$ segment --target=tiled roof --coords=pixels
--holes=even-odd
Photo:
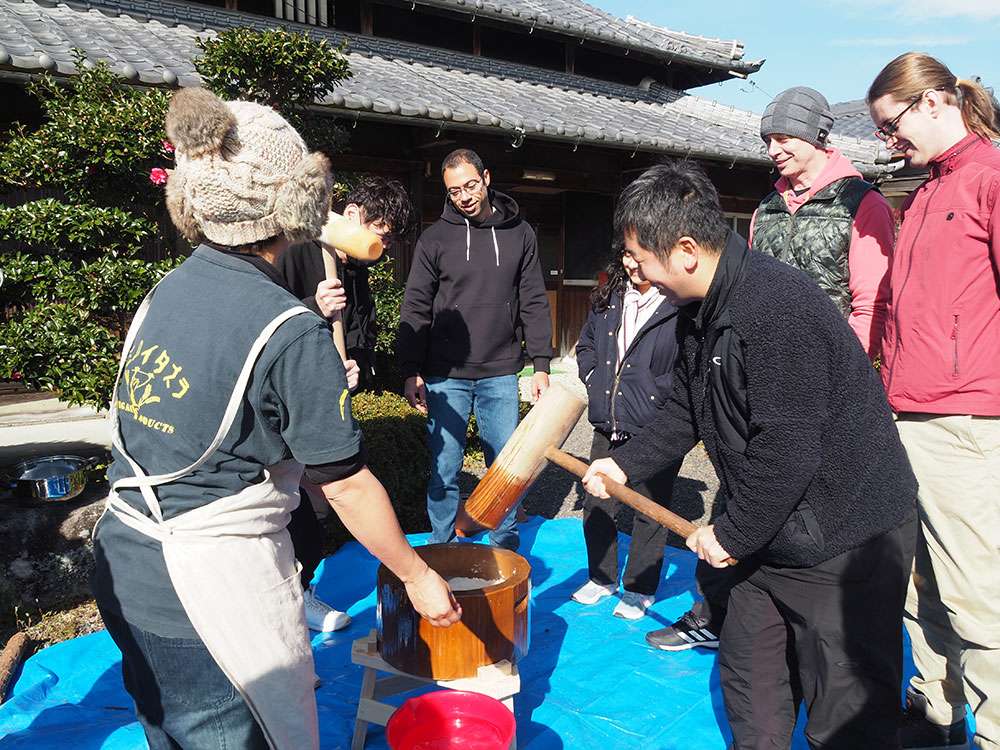
[[[874,129],[866,102],[862,99],[833,104],[831,108],[835,118],[834,125],[832,129],[833,133],[849,137],[875,141]]]
[[[309,28],[312,34],[350,43],[348,57],[353,76],[339,86],[324,104],[343,115],[403,119],[415,123],[507,133],[511,137],[541,138],[716,159],[722,161],[770,165],[758,136],[760,116],[653,84],[648,90],[414,45]],[[44,70],[73,75],[72,48],[82,48],[90,60],[106,60],[128,80],[154,85],[196,85],[200,82],[191,62],[199,52],[195,40],[238,25],[263,27],[276,25],[270,19],[168,0],[96,0],[71,4],[32,0],[0,0],[0,69],[33,72]],[[866,174],[878,171],[879,144],[840,138],[836,143]]]
[[[418,4],[443,8],[500,19],[508,22],[601,42],[618,47],[639,50],[665,60],[681,59],[695,65],[749,73],[758,71],[763,62],[743,61],[744,48],[741,42],[703,37],[675,31],[639,20],[631,16],[620,18],[579,0],[416,0]]]

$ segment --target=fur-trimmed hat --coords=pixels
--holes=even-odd
[[[317,237],[328,215],[332,181],[328,160],[321,153],[310,153],[299,133],[282,117],[270,107],[247,101],[225,102],[203,88],[187,88],[174,94],[166,118],[166,132],[175,148],[176,165],[170,175],[166,190],[167,206],[174,225],[193,243],[205,239],[225,246],[239,246],[262,241],[283,234],[293,241]]]

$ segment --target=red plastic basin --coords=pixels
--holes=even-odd
[[[386,727],[387,740],[391,750],[449,750],[456,747],[465,750],[508,750],[515,735],[516,725],[513,714],[500,701],[478,693],[445,689],[408,699],[392,715]]]

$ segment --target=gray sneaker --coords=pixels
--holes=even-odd
[[[333,632],[347,627],[351,622],[351,617],[346,613],[335,609],[316,597],[314,587],[309,587],[304,593],[304,598],[305,617],[307,625],[311,630],[322,632]]]
[[[613,615],[617,617],[629,620],[636,620],[640,619],[645,615],[646,611],[655,601],[655,597],[650,595],[646,595],[635,592],[627,591],[623,591],[621,599],[613,611]]]
[[[573,593],[571,598],[578,603],[585,605],[593,605],[616,592],[618,586],[602,585],[597,583],[589,579],[586,583]]]
[[[646,634],[645,639],[652,646],[661,650],[674,651],[686,650],[696,647],[719,648],[719,638],[717,629],[713,627],[708,619],[697,615],[693,611],[689,611],[670,626]]]

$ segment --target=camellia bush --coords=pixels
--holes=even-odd
[[[342,48],[334,47],[325,40],[312,38],[308,33],[294,33],[278,28],[264,31],[236,28],[197,42],[203,53],[193,63],[205,86],[225,100],[250,100],[272,107],[283,115],[303,136],[310,148],[331,154],[343,150],[347,140],[346,131],[332,118],[310,109],[352,74]]]
[[[0,317],[0,378],[20,378],[30,387],[56,391],[67,402],[104,407],[109,400],[121,347],[131,317],[144,295],[180,258],[150,262],[148,256],[178,255],[175,234],[164,209],[164,192],[174,151],[165,139],[164,120],[171,92],[125,85],[104,63],[94,63],[77,53],[78,76],[59,82],[46,74],[27,87],[40,103],[44,122],[35,129],[19,128],[0,138],[0,193],[20,199],[16,205],[0,206],[0,267],[3,277]],[[312,148],[333,151],[343,147],[345,130],[309,109],[350,73],[344,54],[324,41],[281,30],[234,29],[200,43],[203,54],[195,63],[205,86],[226,99],[250,99],[271,105],[300,128]]]
[[[45,75],[27,87],[40,103],[44,120],[33,132],[21,127],[8,134],[0,146],[0,192],[25,197],[22,203],[0,207],[0,265],[4,275],[0,324],[0,378],[21,378],[28,386],[57,391],[67,402],[102,407],[108,403],[121,346],[131,315],[147,291],[176,261],[145,262],[140,251],[152,246],[160,231],[163,212],[162,188],[151,179],[151,171],[169,163],[171,149],[166,142],[162,126],[170,94],[159,90],[141,90],[124,85],[105,64],[94,64],[77,54],[79,75],[63,83]]]

